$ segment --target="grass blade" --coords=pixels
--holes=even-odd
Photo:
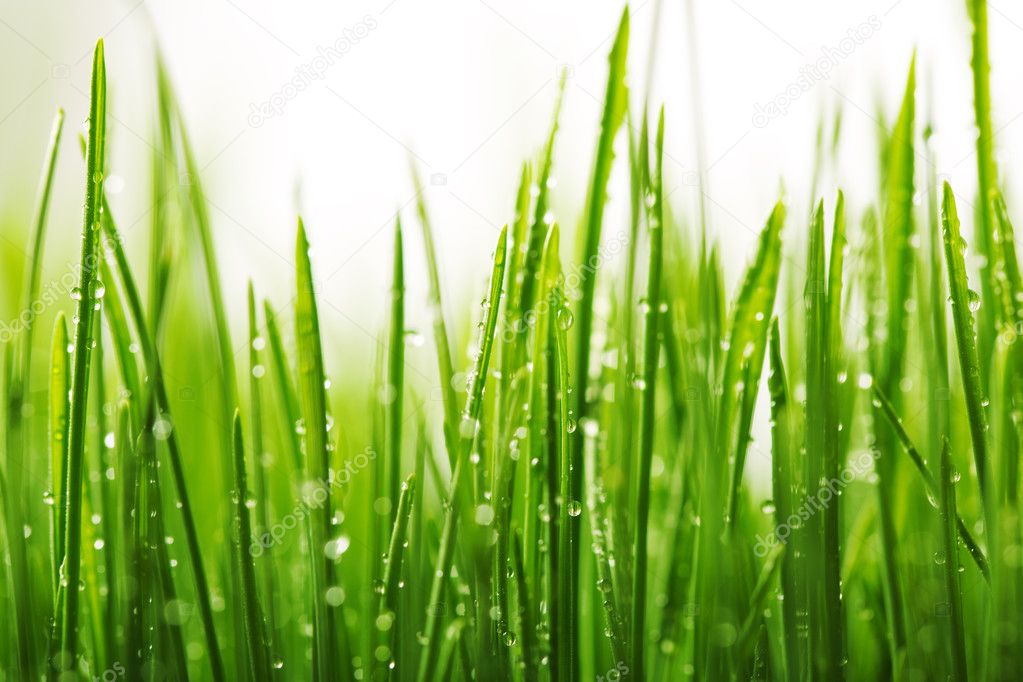
[[[947,438],[943,444],[941,455],[941,476],[940,495],[942,530],[942,541],[944,558],[943,567],[947,597],[949,601],[949,620],[952,633],[952,656],[954,672],[952,679],[964,681],[968,679],[966,659],[965,631],[956,532],[956,523],[959,518],[956,509],[955,481],[959,478],[952,466]]]
[[[907,433],[891,402],[879,388],[874,386],[874,399],[890,423],[902,446],[919,472],[925,484],[928,497],[935,502],[940,501],[942,492],[940,487],[927,467],[922,457]],[[961,517],[956,516],[956,524],[958,533],[984,578],[990,583],[990,570],[986,557]]]
[[[580,263],[588,264],[595,262],[600,242],[608,184],[614,157],[614,141],[624,120],[628,104],[628,90],[625,80],[630,24],[629,13],[627,7],[622,15],[608,59],[609,69],[600,133],[595,154],[585,210],[585,226],[582,232],[583,245]],[[597,272],[582,268],[580,280],[580,297],[576,309],[575,370],[573,374],[575,385],[575,418],[581,422],[589,417],[589,398],[588,393],[594,296]],[[573,444],[573,489],[581,490],[584,475],[582,459],[583,440],[581,431],[577,429]],[[579,544],[577,535],[574,539],[575,547]],[[573,557],[573,563],[577,563],[577,557]]]
[[[444,411],[444,432],[449,458],[449,463],[453,470],[455,464],[454,457],[458,419],[453,380],[454,373],[448,335],[444,315],[438,264],[433,236],[433,230],[425,202],[424,191],[418,175],[413,166],[412,174],[417,200],[417,209],[421,227],[426,258],[428,279],[428,300],[433,319],[433,332],[437,358],[441,393]]]
[[[650,502],[650,483],[656,416],[656,377],[660,352],[659,331],[661,316],[661,296],[663,225],[663,164],[664,112],[663,107],[659,115],[656,142],[656,168],[654,176],[648,179],[648,190],[654,200],[648,216],[649,258],[646,304],[644,311],[643,374],[639,443],[636,480],[637,502],[634,548],[635,563],[632,602],[632,674],[643,680],[645,672],[648,542]]]
[[[394,523],[384,564],[384,569],[377,612],[377,630],[381,632],[381,642],[374,654],[378,665],[373,679],[386,679],[398,656],[394,643],[394,632],[398,630],[398,609],[404,550],[408,542],[408,532],[415,486],[415,477],[413,473],[401,484]]]
[[[253,536],[249,508],[250,500],[247,480],[244,445],[240,415],[236,409],[233,430],[233,440],[235,479],[235,486],[232,496],[234,507],[234,522],[238,529],[234,544],[243,587],[241,596],[250,675],[255,682],[263,682],[271,679],[270,657],[264,633],[264,623],[259,602],[254,560],[248,548]]]
[[[250,279],[247,294],[249,329],[249,390],[251,421],[251,446],[255,484],[254,496],[257,512],[258,531],[245,540],[245,549],[254,560],[263,554],[262,549],[267,550],[263,573],[262,590],[266,596],[265,623],[267,650],[272,653],[276,632],[276,617],[274,605],[275,585],[272,548],[254,546],[255,538],[260,538],[265,544],[270,525],[270,504],[267,478],[269,453],[265,451],[263,415],[264,411],[262,384],[266,369],[261,360],[261,352],[265,345],[265,340],[259,333],[257,320],[255,291]]]
[[[872,245],[879,250],[883,246],[887,305],[883,331],[876,327],[871,335],[873,372],[886,394],[893,395],[902,379],[905,367],[907,329],[907,303],[910,292],[914,258],[912,245],[913,223],[915,103],[915,56],[911,63],[899,115],[886,145],[883,190],[885,205],[879,238]],[[897,535],[894,517],[895,473],[894,446],[889,429],[875,413],[874,425],[877,451],[878,493],[884,563],[884,581],[892,663],[900,675],[907,641],[904,601],[899,568]]]
[[[996,303],[1001,282],[992,275],[1000,268],[1003,261],[1002,254],[996,247],[996,228],[991,203],[995,196],[997,185],[997,169],[994,153],[994,138],[991,109],[987,0],[968,0],[967,7],[973,30],[971,36],[971,69],[973,80],[974,113],[977,127],[976,150],[978,189],[976,244],[978,255],[983,259],[980,269],[981,297],[988,304],[979,310],[978,344],[984,351],[979,358],[982,370],[981,383],[986,389],[989,366],[988,358],[990,345],[994,343]]]
[[[515,311],[513,314],[516,320],[532,306],[534,301],[533,297],[538,285],[544,243],[552,221],[548,214],[550,181],[554,146],[557,134],[560,113],[567,73],[562,71],[551,124],[540,167],[540,173],[537,179],[537,193],[533,219],[530,225],[524,246],[525,250],[521,271],[516,279],[521,278],[518,299],[509,304],[508,308]],[[524,324],[515,328],[522,334],[528,329]]]
[[[269,301],[264,301],[264,317],[272,361],[271,365],[277,386],[278,400],[284,416],[282,417],[287,443],[291,452],[296,476],[300,476],[303,469],[300,438],[295,426],[300,418],[300,411],[294,387],[289,374],[289,366],[275,314]]]
[[[778,544],[768,554],[750,599],[750,607],[748,616],[744,621],[737,637],[735,646],[738,653],[739,660],[745,659],[750,655],[757,632],[757,627],[761,622],[761,616],[776,570],[780,565],[779,560],[785,552],[785,544]]]
[[[59,312],[55,323],[51,349],[48,425],[50,448],[50,473],[51,479],[50,498],[46,500],[51,507],[51,537],[53,569],[53,594],[56,595],[59,584],[59,558],[64,556],[67,489],[67,448],[70,376],[69,336],[65,316]]]
[[[552,637],[552,646],[558,646],[557,662],[560,666],[560,679],[578,679],[578,612],[579,604],[578,581],[578,562],[576,558],[576,541],[581,513],[580,492],[573,485],[573,466],[570,442],[571,419],[569,374],[566,327],[571,318],[560,290],[556,287],[551,293],[550,299],[556,312],[557,324],[550,327],[553,342],[552,369],[549,385],[553,392],[551,405],[557,409],[556,415],[553,409],[548,424],[552,443],[550,469],[556,461],[558,522],[556,528],[557,551],[555,560],[557,585],[552,602],[552,623],[556,623],[561,630]],[[557,255],[557,231],[551,230],[552,244],[545,249],[545,258],[554,259],[554,271],[560,271]]]
[[[827,479],[825,475],[827,454],[830,449],[827,407],[831,388],[827,383],[827,302],[823,207],[822,201],[815,210],[811,225],[807,262],[807,273],[804,297],[806,304],[806,378],[807,386],[806,415],[806,463],[805,486],[813,497],[818,497]],[[809,646],[815,674],[831,679],[837,679],[839,660],[831,649],[832,614],[828,611],[829,595],[834,585],[813,580],[809,587],[809,605],[811,613],[817,614],[819,618],[811,622]],[[809,518],[807,525],[809,570],[813,574],[828,578],[825,566],[828,554],[838,549],[826,545],[825,522],[820,516],[830,513],[829,508]]]
[[[782,352],[778,320],[776,316],[772,321],[770,336],[770,371],[768,381],[771,402],[772,474],[772,489],[775,512],[775,524],[774,539],[779,539],[777,529],[788,528],[788,521],[793,512],[792,493],[794,486],[794,477],[792,463],[793,451],[792,414]],[[784,636],[785,666],[788,680],[800,680],[802,667],[797,630],[797,613],[805,599],[797,585],[794,551],[790,551],[781,556],[782,624]],[[792,529],[784,541],[793,542],[791,531],[800,533],[800,529]]]
[[[64,119],[64,109],[58,109],[54,118],[47,149],[46,160],[40,181],[34,220],[29,242],[30,246],[31,262],[26,274],[23,290],[23,304],[21,310],[25,313],[24,337],[19,340],[20,354],[18,373],[15,378],[17,384],[13,389],[21,393],[19,401],[29,392],[31,362],[33,321],[35,317],[35,308],[33,304],[39,296],[46,228],[58,150],[62,134]],[[16,419],[20,419],[20,409],[11,414]]]
[[[61,586],[72,586],[64,590],[65,598],[61,615],[60,657],[56,667],[60,671],[75,670],[78,657],[79,586],[81,567],[82,479],[86,431],[87,405],[94,326],[94,307],[101,293],[97,275],[99,252],[100,224],[104,165],[106,84],[103,44],[101,39],[96,45],[93,61],[86,171],[87,177],[82,237],[81,270],[74,337],[71,403],[69,417],[65,553],[62,558]]]
[[[405,321],[404,300],[405,292],[401,221],[397,218],[395,225],[393,264],[393,276],[391,294],[391,312],[390,335],[387,356],[388,360],[386,395],[388,399],[386,415],[387,429],[386,439],[387,449],[386,463],[387,471],[387,494],[392,506],[390,521],[393,526],[397,516],[397,503],[400,492],[404,379],[403,375],[404,369]]]
[[[310,257],[310,249],[303,223],[299,218],[296,247],[297,293],[295,313],[296,339],[298,350],[298,394],[301,410],[305,449],[305,478],[326,487],[327,493],[323,505],[309,512],[309,523],[314,639],[314,678],[320,682],[336,679],[340,659],[346,680],[352,676],[348,640],[342,605],[330,606],[326,598],[328,589],[338,587],[334,559],[324,557],[323,550],[330,534],[333,505],[328,484],[330,480],[330,459],[328,441],[325,381],[319,322]]]
[[[443,617],[443,589],[450,570],[454,554],[458,519],[461,502],[463,473],[468,455],[478,431],[483,391],[486,381],[494,341],[504,273],[507,248],[507,225],[501,230],[495,253],[489,293],[484,305],[484,320],[474,367],[469,377],[467,401],[458,428],[459,439],[456,463],[452,478],[437,561],[437,568],[433,576],[424,635],[425,641],[419,664],[417,680],[424,682],[433,675],[437,665],[440,644],[439,630]]]
[[[980,364],[975,333],[974,311],[978,309],[980,301],[978,295],[969,288],[964,257],[966,243],[961,234],[955,199],[950,186],[946,181],[943,186],[942,212],[941,216],[953,319],[961,373],[964,389],[975,463],[982,497],[986,495],[987,455],[987,437],[988,425],[985,407],[987,403],[982,384]]]
[[[774,305],[781,262],[781,231],[785,218],[784,204],[777,202],[761,234],[754,261],[748,268],[734,305],[725,361],[721,374],[721,397],[717,415],[718,462],[713,469],[719,469],[722,463],[727,463],[736,423],[736,407],[741,404],[740,397],[744,390],[742,378],[744,374],[743,366],[748,364],[758,382],[766,351],[768,327]],[[728,509],[737,510],[737,498],[743,472],[745,452],[741,452],[736,459],[732,475]],[[749,390],[755,392],[756,382],[752,382]],[[730,514],[729,523],[734,523],[735,513]]]

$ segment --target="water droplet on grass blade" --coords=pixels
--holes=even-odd
[[[980,295],[975,291],[969,288],[968,293],[968,306],[971,312],[977,312],[981,305],[981,300]]]
[[[478,525],[487,526],[493,522],[495,514],[493,507],[487,504],[480,504],[475,511],[475,520]]]
[[[325,600],[328,605],[334,607],[340,606],[345,600],[345,592],[340,586],[332,586],[325,591]]]

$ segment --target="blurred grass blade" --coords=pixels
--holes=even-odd
[[[282,419],[284,435],[292,455],[295,474],[300,478],[303,468],[300,438],[295,427],[300,417],[300,411],[294,387],[289,374],[289,365],[273,309],[269,301],[264,301],[264,316],[272,363],[272,369],[277,387],[278,404],[283,413]]]
[[[37,202],[29,243],[28,252],[31,256],[30,266],[25,273],[25,282],[22,289],[23,301],[22,309],[26,316],[24,325],[25,333],[23,338],[19,339],[20,359],[15,389],[25,394],[29,392],[31,362],[33,321],[36,313],[34,303],[39,298],[39,294],[47,221],[56,165],[57,154],[62,134],[64,119],[64,109],[58,109],[54,118],[47,149],[46,160],[38,189]],[[20,410],[11,414],[17,419],[21,417]],[[24,397],[18,396],[19,401]]]
[[[387,356],[388,363],[386,393],[388,399],[386,415],[387,429],[386,436],[387,454],[386,458],[387,484],[386,492],[391,504],[391,526],[395,522],[400,491],[402,438],[405,348],[405,282],[401,223],[399,217],[395,223],[391,299],[390,335]]]
[[[510,300],[508,307],[515,321],[532,306],[534,301],[533,297],[537,292],[544,242],[552,222],[548,212],[554,144],[557,136],[561,106],[567,76],[567,72],[563,70],[561,74],[550,129],[544,150],[536,185],[536,199],[533,214],[524,245],[525,251],[521,271],[517,276],[521,281],[517,299]],[[521,326],[516,330],[522,333],[526,331],[526,326]]]
[[[206,277],[208,296],[214,319],[222,380],[223,408],[225,421],[224,431],[228,438],[226,445],[230,448],[230,431],[233,406],[237,404],[237,391],[235,365],[219,270],[205,196],[200,179],[201,170],[197,164],[187,134],[185,122],[169,85],[169,79],[165,79],[165,89],[170,107],[177,120],[177,131],[185,164],[185,173],[181,179],[186,186],[189,204],[198,234]],[[224,457],[225,473],[231,466]]]
[[[51,521],[51,538],[53,570],[53,592],[56,596],[59,581],[59,558],[64,556],[67,489],[67,439],[70,381],[70,371],[69,334],[63,313],[58,313],[54,327],[50,368],[48,425],[50,449],[50,488],[46,502],[50,507]]]
[[[433,336],[437,357],[441,394],[444,411],[443,431],[448,452],[450,467],[454,468],[455,444],[457,440],[457,428],[458,420],[453,378],[454,374],[448,334],[444,316],[438,262],[434,243],[433,230],[425,202],[424,189],[413,165],[412,174],[416,195],[417,207],[426,257],[428,280],[428,299],[433,321]]]
[[[906,303],[911,291],[914,250],[912,243],[914,229],[913,225],[915,105],[915,54],[910,66],[901,107],[892,134],[889,162],[886,171],[882,233],[885,257],[885,272],[887,283],[887,337],[886,354],[888,359],[880,382],[888,392],[901,380],[904,364],[907,321]]]

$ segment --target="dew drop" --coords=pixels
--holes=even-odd
[[[981,299],[979,295],[975,290],[969,289],[968,292],[968,306],[971,312],[977,312],[981,305]]]
[[[325,591],[325,600],[328,605],[334,607],[340,606],[345,600],[345,592],[340,586],[332,586]]]
[[[484,526],[488,526],[493,522],[495,515],[493,507],[487,504],[480,504],[475,511],[475,520],[477,524]]]

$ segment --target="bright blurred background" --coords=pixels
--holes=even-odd
[[[434,219],[450,309],[475,310],[499,227],[510,219],[521,162],[535,157],[549,129],[559,68],[569,70],[555,163],[554,212],[561,223],[574,228],[583,205],[606,80],[606,56],[622,7],[616,2],[358,0],[344,3],[211,0],[0,3],[0,57],[4,64],[0,103],[0,267],[20,269],[47,135],[56,106],[67,109],[69,131],[78,132],[86,116],[90,53],[97,36],[105,37],[110,95],[108,192],[131,253],[143,265],[150,207],[149,158],[155,122],[154,51],[159,44],[182,103],[207,191],[233,326],[244,325],[243,290],[248,276],[281,307],[291,301],[295,215],[303,214],[315,247],[325,326],[339,342],[370,347],[384,323],[393,221],[397,211],[406,219],[411,325],[425,329],[424,275],[408,160],[420,166]],[[733,282],[781,186],[789,197],[795,230],[807,211],[817,121],[844,111],[838,168],[821,175],[820,191],[831,197],[839,177],[856,216],[876,193],[878,117],[892,121],[915,45],[921,84],[920,118],[933,117],[938,175],[950,176],[960,196],[973,198],[976,174],[967,12],[962,0],[801,1],[771,2],[694,0],[691,23],[684,0],[644,0],[631,5],[630,83],[636,111],[645,97],[667,106],[666,176],[675,217],[690,222],[697,216],[700,149],[707,169],[704,199],[710,225],[722,243]],[[999,150],[1016,148],[1023,137],[1023,6],[996,0],[990,7],[994,119]],[[77,257],[84,173],[75,135],[65,135],[60,156],[46,253],[47,273],[61,274]],[[625,228],[624,174],[615,174],[605,235]],[[1001,169],[1009,198],[1020,193],[1012,158],[1002,158]],[[0,292],[0,311],[14,316],[18,291]],[[692,54],[698,55],[699,97],[694,99]],[[784,98],[784,112],[757,115]],[[702,134],[697,145],[695,111],[702,112]],[[433,376],[431,357],[423,353],[423,371]]]

